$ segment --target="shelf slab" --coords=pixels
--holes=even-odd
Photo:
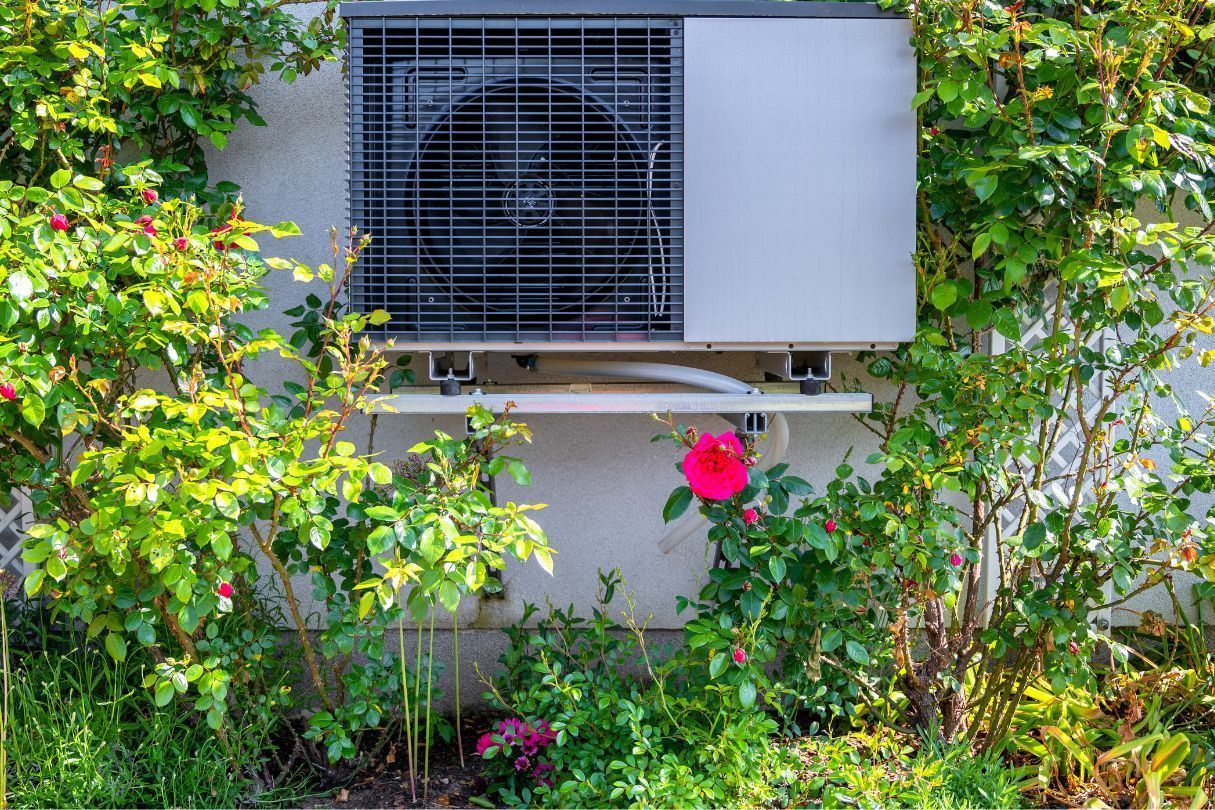
[[[639,414],[662,413],[711,414],[784,413],[866,413],[872,410],[872,395],[865,393],[827,393],[811,396],[794,393],[765,393],[737,394],[690,392],[582,393],[562,392],[540,393],[487,393],[473,391],[449,396],[431,393],[401,394],[379,398],[373,405],[372,412],[422,415],[448,414],[463,415],[474,403],[500,414],[510,403],[512,412],[518,414]]]

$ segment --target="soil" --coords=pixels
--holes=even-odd
[[[455,743],[438,742],[430,750],[428,794],[421,778],[421,763],[418,768],[417,801],[412,801],[407,756],[404,747],[393,745],[378,768],[365,771],[348,786],[320,796],[315,796],[302,806],[308,808],[329,808],[333,810],[355,810],[359,808],[469,808],[486,806],[488,800],[483,796],[488,785],[482,774],[482,760],[475,752],[476,739],[490,726],[491,717],[475,716],[463,718],[464,766],[460,764],[459,749]],[[480,799],[481,804],[472,803],[473,796]]]

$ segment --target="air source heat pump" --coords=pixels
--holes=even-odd
[[[349,25],[350,202],[352,224],[374,237],[354,280],[354,305],[392,313],[380,335],[406,351],[796,350],[839,351],[890,347],[914,334],[915,120],[911,105],[916,74],[908,21],[868,4],[724,0],[366,0],[341,4]]]

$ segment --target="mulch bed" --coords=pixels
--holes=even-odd
[[[325,795],[312,797],[303,807],[348,810],[356,808],[432,808],[437,807],[468,808],[480,806],[469,801],[473,797],[483,798],[488,784],[482,774],[482,759],[474,753],[477,739],[490,725],[492,717],[475,715],[463,718],[462,736],[464,741],[465,765],[461,766],[458,748],[455,743],[438,742],[431,748],[429,768],[430,778],[428,795],[424,797],[424,786],[420,778],[422,767],[419,763],[418,800],[412,802],[407,757],[405,748],[393,745],[389,750],[380,768],[362,775],[349,785]]]

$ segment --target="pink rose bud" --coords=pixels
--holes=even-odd
[[[153,222],[153,218],[149,215],[141,215],[136,221],[137,225],[145,226],[150,224]]]
[[[827,533],[833,533],[838,527],[837,522],[833,519],[829,519],[824,523],[824,528]]]
[[[758,512],[753,508],[748,508],[743,514],[743,520],[746,525],[751,525],[759,521],[760,517]]]
[[[142,192],[142,198],[146,204],[150,205],[156,203],[158,199],[158,193],[153,189],[144,189]]]
[[[189,240],[185,237],[180,237],[173,241],[174,247],[178,250],[184,250],[188,249],[189,245]]]
[[[962,562],[962,557],[956,552],[950,555],[949,561],[952,566],[959,566]]]
[[[144,233],[150,236],[154,236],[157,234],[157,230],[154,225],[148,224],[143,229],[143,233]]]
[[[50,219],[49,223],[52,229],[59,231],[67,231],[70,226],[68,220],[64,214],[55,214]]]
[[[6,400],[11,401],[15,400],[17,396],[14,385],[11,383],[7,382],[0,385],[0,397],[2,397]]]
[[[733,652],[732,657],[734,661],[739,664],[743,664],[747,659],[747,654],[741,647],[737,647]]]
[[[1068,652],[1074,655],[1080,653],[1080,648],[1078,644],[1074,641],[1070,641],[1068,645]]]
[[[233,586],[227,582],[221,582],[217,589],[217,593],[224,598],[230,598],[234,592]]]

